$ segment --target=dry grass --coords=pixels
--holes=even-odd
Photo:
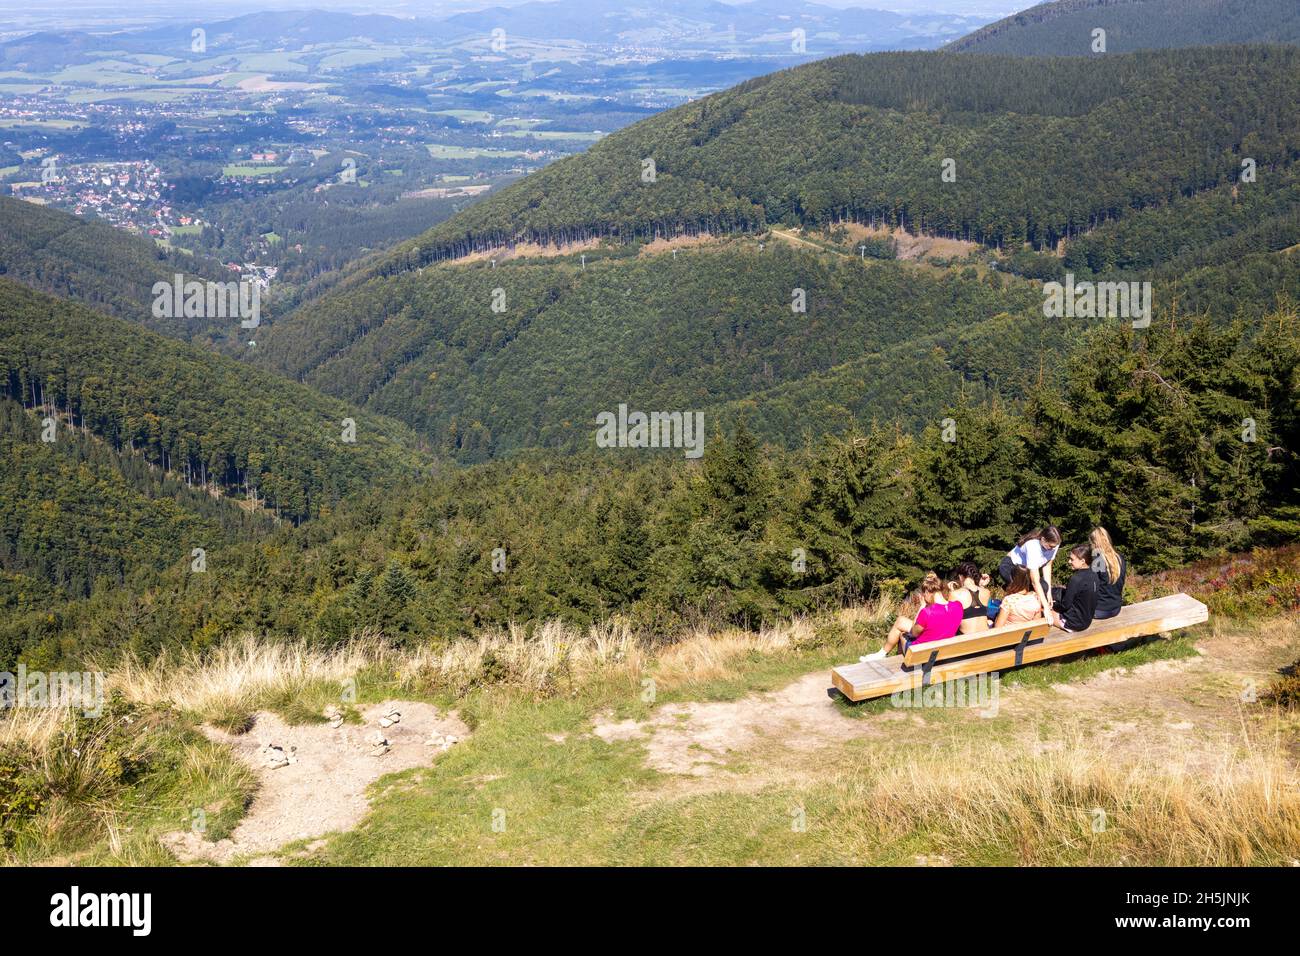
[[[541,696],[571,689],[598,676],[632,678],[642,670],[646,655],[645,642],[623,621],[616,619],[582,629],[551,620],[531,630],[516,626],[486,632],[474,639],[455,643],[444,649],[422,649],[403,655],[397,663],[397,676],[401,687],[428,692],[448,691],[460,696],[474,687],[492,684],[509,685]]]
[[[203,716],[232,708],[253,707],[268,697],[292,696],[320,683],[337,683],[354,676],[363,668],[385,657],[384,646],[371,639],[363,639],[335,651],[322,651],[300,643],[261,643],[251,634],[225,645],[206,655],[187,654],[176,657],[164,655],[146,664],[127,656],[108,677],[109,693],[119,693],[129,702],[145,706],[167,705]]]
[[[50,707],[39,708],[25,707],[9,708],[0,719],[0,750],[15,747],[31,748],[38,751],[46,748],[58,733],[68,715],[66,709]]]
[[[509,685],[541,696],[576,686],[599,676],[634,679],[646,665],[648,643],[619,620],[580,629],[553,620],[532,629],[511,626],[441,648],[394,649],[375,635],[365,635],[335,650],[323,650],[304,643],[266,643],[249,634],[205,654],[164,655],[147,663],[124,657],[107,675],[107,690],[138,706],[170,708],[222,723],[278,703],[314,699],[323,693],[336,701],[341,684],[369,675],[392,685],[390,689],[427,694],[446,692],[459,696],[480,685]],[[46,709],[38,712],[19,710],[0,722],[0,743],[13,738],[35,746],[49,739],[61,719],[61,711]]]
[[[735,676],[742,662],[754,656],[796,652],[815,645],[819,634],[814,620],[802,617],[757,631],[692,629],[670,644],[657,644],[618,618],[580,629],[554,619],[531,629],[515,626],[487,631],[477,637],[446,646],[396,650],[384,644],[376,635],[365,636],[336,650],[328,652],[299,643],[262,643],[250,634],[204,655],[165,656],[146,664],[127,657],[108,675],[107,686],[130,702],[146,706],[166,705],[202,716],[257,709],[268,700],[310,696],[311,688],[339,684],[375,668],[391,674],[398,690],[428,694],[445,692],[459,696],[478,686],[506,685],[538,695],[566,692],[596,680],[636,681],[651,670],[664,688]],[[892,612],[892,603],[883,601],[841,612],[840,624],[885,620]],[[30,740],[42,721],[32,717],[33,729],[20,731]]]
[[[63,708],[42,708],[39,712],[25,708],[0,724],[6,735],[0,743],[0,765],[22,770],[8,781],[14,791],[3,796],[18,798],[8,819],[0,819],[0,865],[29,862],[93,862],[98,859],[129,865],[156,865],[171,861],[149,834],[158,828],[171,829],[190,822],[195,807],[203,807],[209,818],[209,831],[221,836],[234,827],[256,787],[255,775],[220,745],[181,734],[165,714],[139,712],[117,701],[106,715],[86,720]]]
[[[659,688],[670,689],[713,681],[728,680],[740,676],[743,664],[757,657],[769,657],[784,654],[792,655],[849,639],[849,631],[857,625],[892,621],[895,605],[891,600],[884,599],[842,611],[831,622],[803,616],[755,631],[732,629],[717,631],[700,628],[689,632],[678,642],[660,648],[655,657],[654,676]]]
[[[431,695],[446,693],[459,698],[478,686],[508,686],[538,696],[566,693],[597,681],[635,684],[649,673],[665,689],[736,677],[754,656],[790,655],[818,646],[827,621],[801,617],[753,631],[735,628],[716,630],[703,625],[684,632],[671,642],[656,641],[617,618],[580,629],[554,619],[532,628],[514,626],[486,631],[475,638],[442,646],[396,650],[371,633],[339,648],[327,651],[304,643],[267,643],[250,634],[203,654],[163,655],[147,663],[129,656],[107,668],[106,691],[143,708],[163,707],[188,713],[233,729],[241,718],[278,703],[337,697],[339,686],[364,674],[382,674],[395,691]],[[55,737],[65,720],[65,710],[54,708],[16,708],[0,719],[0,745],[21,743],[40,751]],[[831,622],[842,628],[892,621],[896,603],[887,598],[841,611]]]
[[[845,839],[863,848],[864,855],[899,838],[900,829],[915,831],[937,840],[964,863],[1008,856],[1024,864],[1113,863],[1232,866],[1285,863],[1300,855],[1300,793],[1295,772],[1287,762],[1280,734],[1264,741],[1245,740],[1236,753],[1225,753],[1208,772],[1205,766],[1144,760],[1121,763],[1078,733],[1061,749],[1034,755],[1018,747],[983,741],[956,751],[921,747],[887,766],[840,775],[832,799],[844,809]]]
[[[96,719],[85,719],[69,708],[19,708],[0,724],[0,755],[11,767],[17,762],[23,773],[9,781],[23,804],[29,801],[40,811],[29,816],[36,823],[27,836],[48,847],[90,833],[104,833],[115,853],[121,846],[118,798],[146,767],[157,746],[148,721],[126,712],[109,712]]]
[[[730,630],[712,634],[702,631],[693,632],[677,643],[664,647],[658,654],[654,673],[656,683],[665,689],[679,687],[698,682],[727,679],[735,674],[739,663],[754,654],[769,654],[795,649],[801,640],[811,640],[813,626],[805,620],[797,620],[788,625],[770,628],[757,632]]]

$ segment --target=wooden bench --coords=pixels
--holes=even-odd
[[[1161,634],[1209,620],[1207,606],[1185,594],[1178,594],[1125,606],[1116,617],[1095,622],[1084,632],[1066,632],[1040,620],[932,642],[907,645],[905,653],[880,660],[840,666],[831,671],[832,685],[828,692],[834,697],[840,694],[852,701],[860,701],[979,674],[1001,671],[1038,661],[1061,657],[1143,636]]]

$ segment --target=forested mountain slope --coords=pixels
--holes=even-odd
[[[1085,333],[1084,346],[1061,368],[1060,387],[1032,387],[1021,410],[959,402],[938,412],[936,424],[912,435],[887,425],[824,438],[791,452],[766,451],[743,426],[724,436],[711,431],[699,466],[628,450],[572,455],[530,452],[359,496],[318,521],[278,529],[270,538],[213,549],[204,576],[173,563],[138,589],[108,590],[45,612],[17,615],[0,626],[0,667],[17,655],[51,666],[64,654],[194,648],[243,633],[333,647],[361,633],[379,634],[391,644],[437,645],[481,627],[557,617],[583,624],[620,612],[658,636],[697,620],[764,621],[913,581],[925,570],[973,559],[992,568],[1016,534],[1051,515],[1073,542],[1101,521],[1144,573],[1229,547],[1292,540],[1300,531],[1300,329],[1294,311],[1278,311],[1254,323],[1223,327],[1162,313],[1144,333],[1110,324]],[[938,423],[951,417],[952,442]]]
[[[623,240],[682,232],[753,230],[775,223],[820,223],[843,218],[885,223],[992,244],[1032,243],[1043,248],[1131,212],[1234,181],[1246,156],[1266,171],[1289,166],[1300,152],[1300,49],[1232,47],[1108,56],[1094,60],[968,57],[947,53],[898,53],[838,57],[767,76],[646,119],[511,186],[394,250],[375,270],[390,273],[514,241],[568,241],[615,235]]]
[[[376,279],[300,311],[265,338],[265,356],[279,368],[322,390],[407,422],[444,452],[469,462],[530,446],[589,447],[596,416],[623,403],[640,410],[701,409],[712,428],[717,410],[730,401],[762,407],[758,430],[765,439],[793,446],[805,434],[837,430],[853,420],[898,420],[917,428],[962,390],[962,375],[947,361],[947,352],[967,338],[998,340],[1001,358],[981,371],[990,386],[1018,395],[1037,372],[1040,355],[1058,356],[1086,322],[1048,323],[1041,314],[1041,292],[1031,282],[972,269],[963,272],[831,255],[774,241],[740,241],[664,254],[581,262],[544,260],[445,266]],[[779,389],[844,373],[847,363],[854,386],[843,396],[818,395],[812,402],[782,402]],[[504,312],[492,311],[494,289],[504,296]]]
[[[51,591],[70,597],[86,597],[97,587],[121,587],[141,569],[157,571],[170,564],[191,561],[194,547],[205,550],[264,533],[274,526],[271,515],[243,507],[233,499],[218,496],[147,463],[143,457],[119,451],[84,431],[67,430],[53,442],[42,441],[43,422],[14,401],[0,402],[0,565],[6,587],[0,590],[0,606],[16,607],[23,593],[42,594]]]
[[[1249,43],[1300,43],[1300,6],[1292,0],[1057,0],[1034,6],[982,28],[946,46],[949,51],[1030,56],[1095,56],[1093,29],[1106,30],[1106,54],[1146,49]]]
[[[571,447],[590,436],[597,413],[618,407],[703,410],[713,418],[747,417],[762,437],[786,445],[876,419],[919,428],[956,395],[1020,397],[1029,381],[1050,380],[1086,321],[1043,320],[1042,281],[1079,277],[1153,279],[1155,301],[1225,320],[1270,309],[1287,293],[1300,294],[1300,258],[1285,251],[1299,242],[1300,51],[1279,46],[1147,53],[1089,61],[895,54],[838,58],[768,77],[641,122],[506,189],[348,277],[268,330],[257,358],[278,371],[407,422],[448,453],[470,462],[532,445]],[[974,240],[938,266],[860,260],[856,240],[831,238],[848,219]],[[490,261],[494,251],[518,241],[588,241],[557,256]],[[639,244],[680,231],[755,232],[669,251]],[[791,222],[820,238],[793,251],[771,231]],[[654,182],[642,181],[642,157],[655,159]],[[806,312],[792,308],[798,289],[807,297]],[[945,157],[953,159],[954,182],[943,177]]]
[[[0,196],[0,276],[75,301],[175,338],[209,340],[227,337],[232,322],[199,318],[156,318],[153,313],[153,287],[156,282],[172,283],[177,272],[189,279],[228,281],[238,279],[218,264],[159,247],[152,239],[136,236],[104,223],[81,218],[48,206]]]
[[[347,494],[396,474],[410,472],[427,462],[404,425],[354,411],[350,406],[268,373],[6,280],[0,280],[0,397],[16,401],[54,423],[56,442],[61,431],[82,430],[198,486],[248,497],[281,516],[295,520],[315,515]],[[355,442],[346,441],[344,419],[355,421]]]

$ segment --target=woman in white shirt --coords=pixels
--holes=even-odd
[[[1029,571],[1035,595],[1039,602],[1045,618],[1052,620],[1052,563],[1060,546],[1061,534],[1056,527],[1049,525],[1024,535],[1002,560],[999,566],[999,574],[1005,584],[1010,584],[1016,568],[1024,568]]]

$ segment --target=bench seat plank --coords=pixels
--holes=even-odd
[[[1040,618],[1030,622],[1010,625],[971,634],[960,634],[948,639],[910,644],[907,651],[903,656],[903,662],[910,667],[931,659],[932,654],[937,662],[1018,644],[1024,635],[1029,631],[1029,640],[1036,641],[1046,636],[1051,627],[1045,619]]]
[[[1176,594],[1167,597],[1125,606],[1116,617],[1094,623],[1084,632],[1068,632],[1052,627],[1041,641],[1024,648],[1022,663],[1029,663],[1061,657],[1139,637],[1168,632],[1207,621],[1209,616],[1206,606],[1188,595]],[[848,700],[857,701],[884,696],[922,686],[923,676],[920,666],[904,671],[902,654],[879,661],[845,665],[832,669],[832,683]],[[959,657],[935,664],[930,671],[931,684],[996,671],[1009,670],[1015,666],[1015,647],[1004,647],[983,653]],[[917,651],[946,642],[933,642],[918,646]],[[1022,632],[1028,625],[1016,625],[1016,630]],[[986,635],[965,635],[969,638]]]

